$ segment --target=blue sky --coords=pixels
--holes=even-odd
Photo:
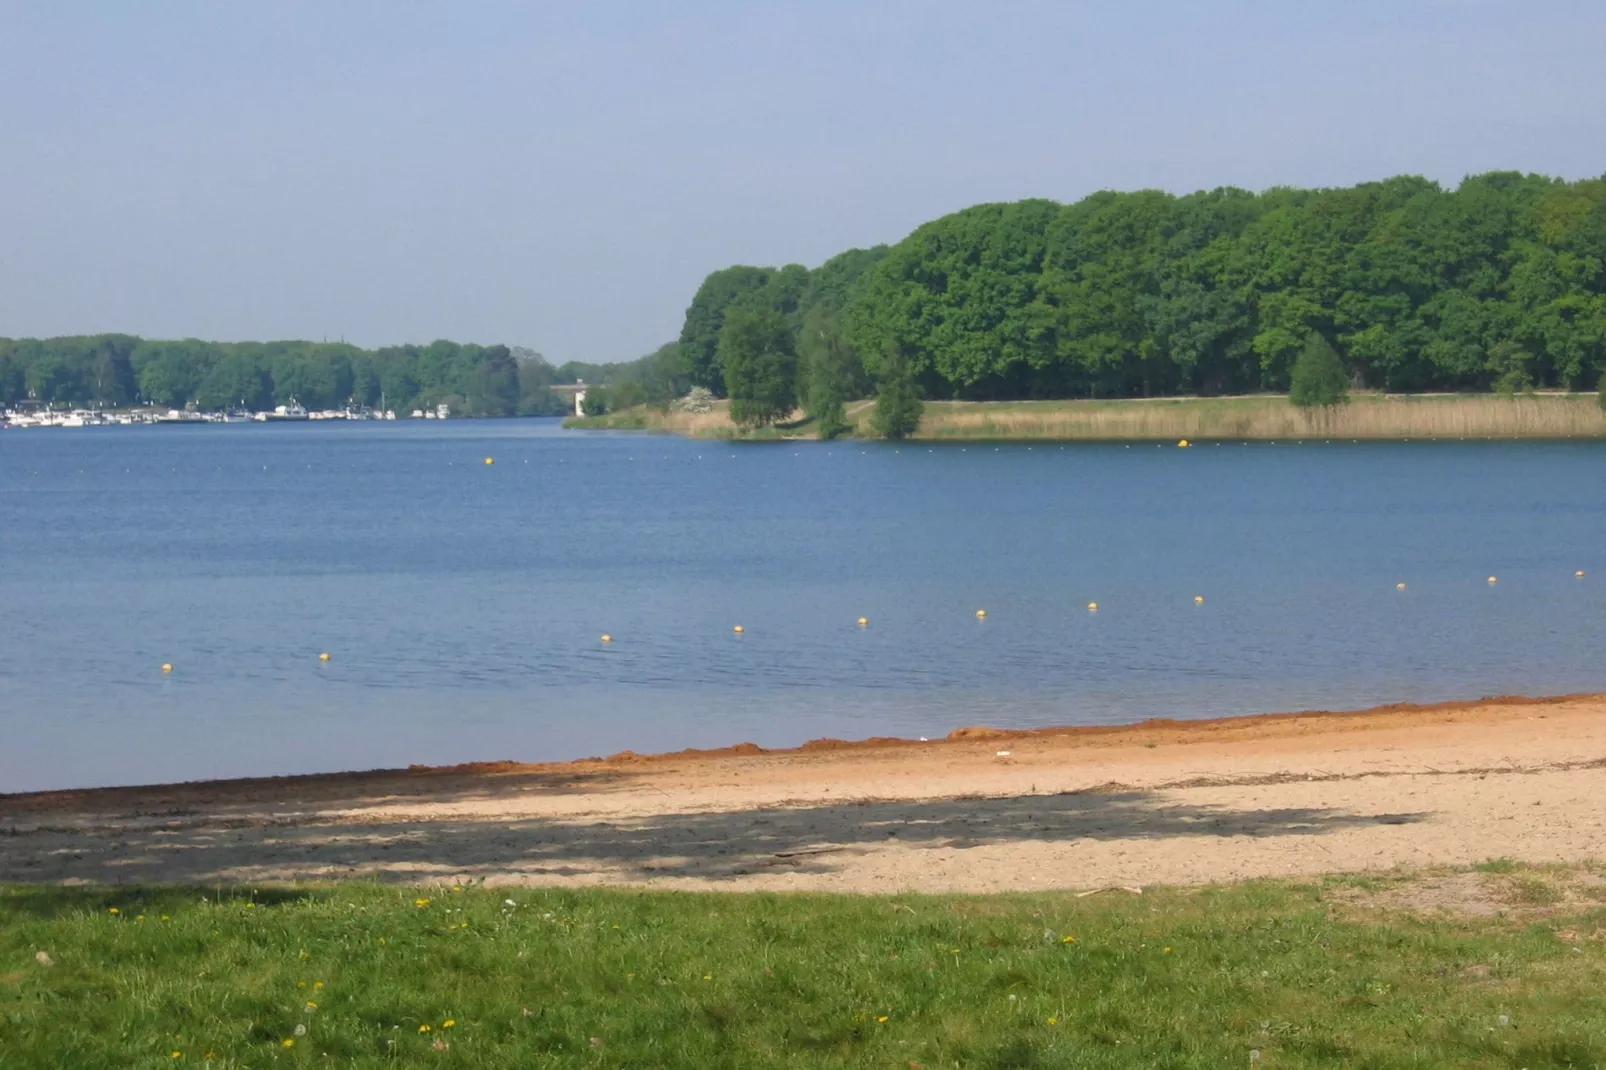
[[[275,0],[269,3],[12,1],[0,4],[0,336],[120,331],[164,338],[340,338],[366,345],[444,338],[534,346],[556,361],[630,359],[677,335],[684,307],[706,272],[735,262],[815,264],[844,248],[897,240],[921,222],[974,203],[1037,196],[1070,201],[1099,189],[1345,184],[1407,172],[1453,184],[1468,173],[1507,168],[1578,178],[1606,174],[1606,3],[1473,0],[1181,2],[518,3]]]

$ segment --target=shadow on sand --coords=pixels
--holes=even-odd
[[[1180,804],[1151,792],[1125,791],[950,800],[873,802],[663,815],[587,823],[517,817],[382,822],[301,815],[243,813],[135,824],[53,823],[0,832],[0,882],[201,883],[353,877],[398,882],[465,879],[650,881],[661,878],[695,878],[717,882],[765,872],[830,873],[853,853],[890,843],[934,851],[963,851],[983,844],[1196,838],[1318,836],[1344,828],[1424,821],[1426,813],[1359,815],[1332,809],[1242,809]]]

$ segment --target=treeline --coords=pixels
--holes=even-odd
[[[11,406],[28,399],[51,405],[117,407],[138,404],[218,410],[241,406],[256,411],[295,401],[312,410],[354,405],[403,411],[447,403],[455,414],[474,416],[558,415],[568,408],[550,389],[561,374],[532,351],[441,341],[368,350],[342,343],[162,341],[117,334],[40,339],[0,339],[0,405]]]
[[[1512,172],[1470,177],[1453,190],[1414,176],[1337,189],[1276,188],[1260,194],[1229,188],[1178,196],[1156,191],[1098,193],[1069,206],[1045,200],[976,206],[924,225],[895,246],[846,252],[816,269],[735,266],[710,274],[692,301],[677,345],[659,352],[655,381],[678,387],[674,376],[731,398],[733,418],[745,423],[772,423],[800,403],[815,415],[839,411],[840,400],[869,393],[963,399],[1009,399],[1228,394],[1288,390],[1296,359],[1314,343],[1334,349],[1350,387],[1401,391],[1515,391],[1538,387],[1593,388],[1606,368],[1606,179],[1574,182]]]

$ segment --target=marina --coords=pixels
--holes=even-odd
[[[111,427],[322,421],[393,421],[399,419],[395,410],[369,408],[365,406],[331,410],[308,410],[293,401],[270,410],[252,411],[240,408],[216,411],[143,407],[120,410],[27,408],[0,410],[0,429]],[[448,419],[445,405],[429,411],[429,419]],[[422,412],[413,412],[414,417],[423,416]]]

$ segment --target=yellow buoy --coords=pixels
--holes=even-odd
[[[987,612],[983,609],[978,609],[974,615],[979,619],[985,619],[987,616]]]
[[[609,634],[604,634],[600,637],[600,641],[604,643],[612,643],[612,636]]]
[[[868,618],[862,616],[857,620],[857,624],[861,627],[867,627],[870,622]]]
[[[1194,602],[1197,604],[1203,604],[1205,600],[1204,596],[1200,595],[1196,595],[1194,598]]]
[[[745,630],[743,625],[738,624],[733,628],[734,633],[739,634],[743,634]]]
[[[1493,576],[1489,576],[1487,582],[1490,584],[1494,584],[1498,582],[1497,577]]]
[[[1178,443],[1178,448],[1190,448],[1190,442],[1186,439],[1181,439]]]
[[[171,673],[173,670],[173,665],[169,663],[164,663],[161,667],[161,672],[166,673]]]
[[[1397,589],[1402,591],[1407,589],[1407,583],[1401,582],[1396,585]]]
[[[319,661],[327,662],[331,660],[331,655],[327,652],[323,652],[319,654]]]
[[[486,457],[484,461],[485,465],[494,465],[494,458],[490,457]]]
[[[1099,605],[1096,601],[1088,603],[1087,608],[1090,611],[1095,612],[1099,609]]]

